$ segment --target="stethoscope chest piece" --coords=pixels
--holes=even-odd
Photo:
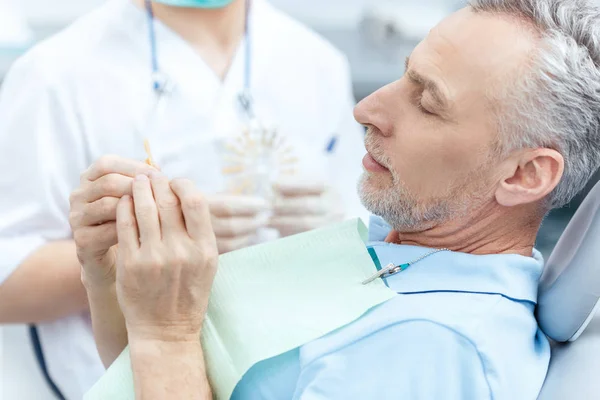
[[[238,101],[244,115],[250,120],[255,119],[255,114],[253,108],[253,99],[249,89],[243,89],[238,95]]]
[[[161,97],[165,95],[168,95],[172,93],[174,89],[174,84],[170,78],[165,74],[159,71],[157,71],[152,73],[152,77],[153,87],[154,92]]]

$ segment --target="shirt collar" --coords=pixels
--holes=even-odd
[[[369,222],[369,241],[376,242],[383,242],[391,230],[391,226],[380,217],[371,214]]]
[[[392,290],[403,294],[444,291],[496,294],[519,301],[537,302],[538,283],[543,269],[543,256],[535,249],[532,257],[510,254],[474,255],[465,253],[444,251],[432,255],[412,265],[405,270],[386,279],[387,284]],[[400,245],[383,242],[390,229],[388,224],[378,217],[371,217],[369,238],[372,242],[368,245],[374,249],[379,261],[383,267],[390,263],[397,265],[411,262],[434,249],[416,246]]]

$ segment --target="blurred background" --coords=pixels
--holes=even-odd
[[[461,6],[465,2],[452,0],[371,0],[269,0],[274,4],[319,32],[347,55],[351,65],[355,98],[360,100],[382,86],[399,78],[404,68],[404,60],[418,41],[443,17]],[[101,4],[105,0],[0,0],[0,82],[14,60],[38,42],[63,28],[79,16]],[[36,363],[25,326],[2,327],[3,336],[0,342],[0,400],[37,400],[54,399],[44,382],[42,374]],[[583,197],[583,193],[568,206],[551,214],[545,221],[539,236],[537,246],[547,257]]]

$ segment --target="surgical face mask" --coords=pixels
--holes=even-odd
[[[178,7],[199,8],[214,9],[218,8],[222,8],[228,5],[234,1],[232,0],[153,0],[157,3],[161,3],[166,5]]]

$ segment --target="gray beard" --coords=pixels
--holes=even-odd
[[[370,187],[369,183],[370,175],[365,171],[360,180],[358,186],[359,194],[363,204],[370,212],[381,217],[398,232],[414,232],[424,230],[464,214],[465,204],[451,204],[450,199],[435,199],[426,203],[418,201],[403,185],[395,180],[394,185],[385,189]]]
[[[448,186],[447,190],[439,197],[426,199],[418,199],[404,184],[398,175],[390,168],[392,164],[390,159],[385,155],[379,143],[375,140],[373,135],[368,132],[365,141],[373,156],[385,167],[389,169],[391,176],[391,185],[383,188],[370,181],[377,178],[365,170],[358,183],[358,191],[362,202],[366,209],[382,218],[395,230],[402,233],[419,232],[455,219],[467,216],[470,211],[481,205],[490,194],[489,189],[486,185],[486,174],[487,168],[484,167],[472,173],[459,183]]]

